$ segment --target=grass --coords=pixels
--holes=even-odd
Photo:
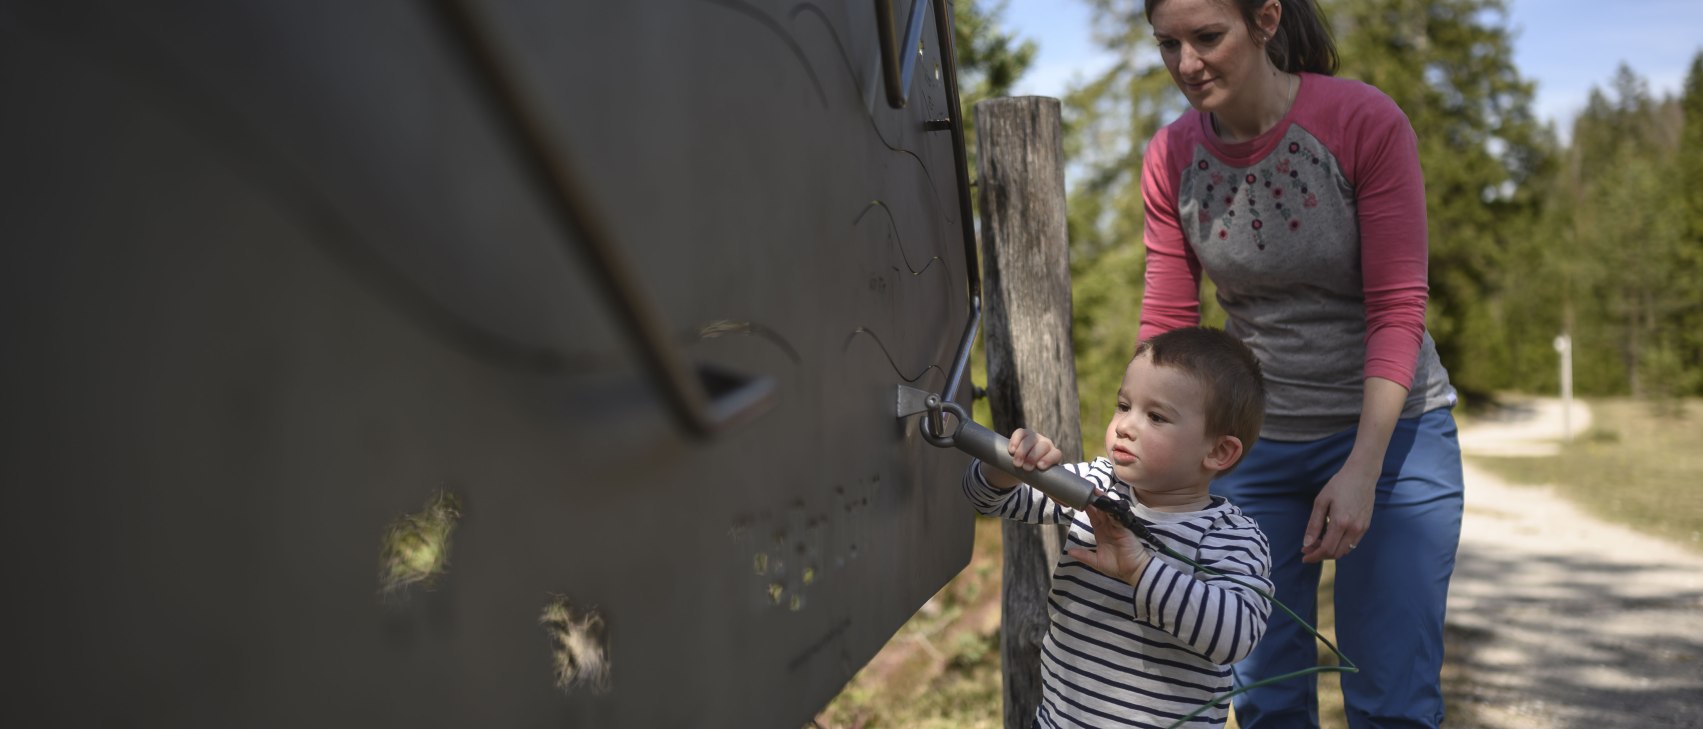
[[[998,729],[1002,727],[1002,680],[1000,670],[999,602],[1002,559],[1001,521],[978,517],[971,562],[904,625],[875,658],[852,678],[840,695],[817,716],[813,725],[822,729],[880,729],[884,728],[953,729]]]
[[[1558,493],[1602,517],[1703,552],[1703,480],[1703,399],[1656,402],[1620,398],[1587,400],[1592,414],[1591,427],[1552,457],[1470,457],[1471,462],[1514,484],[1552,485]]]

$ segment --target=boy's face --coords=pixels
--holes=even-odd
[[[1218,439],[1207,436],[1205,411],[1206,391],[1196,379],[1175,368],[1154,365],[1149,355],[1144,354],[1130,362],[1117,395],[1117,406],[1106,432],[1106,455],[1112,461],[1114,474],[1121,480],[1146,492],[1204,492],[1213,472],[1205,464]]]

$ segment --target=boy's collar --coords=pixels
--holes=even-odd
[[[1228,502],[1226,498],[1217,494],[1209,494],[1209,502],[1204,508],[1190,512],[1161,512],[1142,502],[1136,497],[1134,487],[1116,476],[1112,469],[1108,468],[1107,474],[1111,482],[1111,490],[1132,504],[1156,513],[1196,513],[1200,511],[1206,511],[1221,507]],[[1102,457],[1098,460],[1107,460],[1109,465],[1109,459]]]

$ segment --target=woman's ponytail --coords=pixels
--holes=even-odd
[[[1266,43],[1267,54],[1279,70],[1292,73],[1308,72],[1326,75],[1335,75],[1339,61],[1331,31],[1315,0],[1279,0],[1282,10],[1278,30]],[[1239,2],[1249,26],[1253,27],[1253,11],[1264,4],[1263,0],[1243,0]]]

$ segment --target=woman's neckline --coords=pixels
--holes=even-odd
[[[1303,105],[1303,98],[1308,92],[1311,73],[1300,72],[1295,74],[1295,92],[1287,110],[1271,127],[1255,137],[1239,141],[1228,141],[1218,135],[1210,113],[1200,112],[1201,132],[1208,144],[1226,158],[1245,158],[1258,156],[1276,144],[1285,134],[1297,112]]]

